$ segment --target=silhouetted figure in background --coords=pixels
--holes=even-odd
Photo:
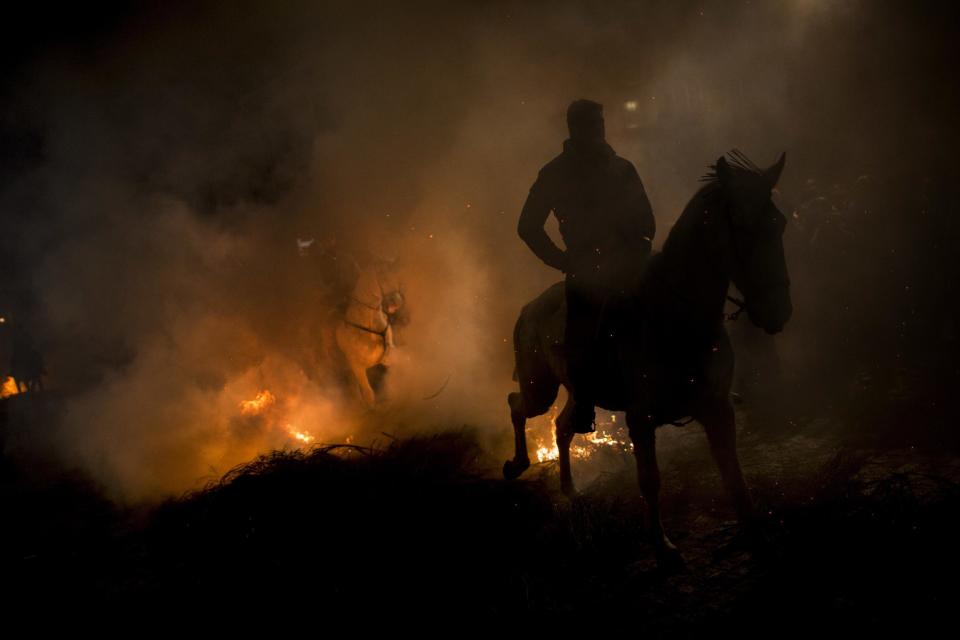
[[[570,381],[578,400],[577,406],[590,413],[591,420],[575,420],[574,424],[592,423],[595,392],[592,386],[592,367],[599,325],[616,301],[636,285],[649,253],[656,228],[653,213],[642,183],[633,165],[616,154],[606,141],[602,105],[588,100],[576,100],[566,110],[570,138],[564,142],[563,152],[541,169],[522,210],[518,226],[519,235],[542,261],[566,274],[565,288],[567,309],[565,335],[566,360]],[[545,232],[544,225],[551,211],[557,218],[566,250],[559,248]]]

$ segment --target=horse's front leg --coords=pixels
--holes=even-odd
[[[664,530],[661,519],[659,496],[661,482],[656,453],[655,425],[644,415],[637,412],[628,412],[626,417],[637,465],[638,481],[646,506],[645,520],[650,538],[655,550],[658,566],[666,569],[682,564],[683,560],[678,550],[669,539]]]
[[[383,355],[379,363],[388,368],[392,363],[392,357],[396,347],[393,328],[388,324],[383,335],[383,340],[384,344],[383,351]]]
[[[518,478],[530,465],[525,432],[526,416],[523,407],[522,395],[516,391],[508,395],[508,404],[510,408],[515,440],[515,454],[513,459],[505,462],[503,468],[504,479],[511,480]]]
[[[371,347],[366,336],[358,336],[354,333],[358,330],[347,327],[342,327],[337,330],[336,339],[337,344],[344,356],[348,368],[355,384],[355,388],[359,394],[361,401],[370,409],[374,409],[376,402],[376,396],[367,376],[367,369],[380,359],[370,357]],[[383,348],[378,346],[378,350]]]
[[[367,368],[361,363],[354,361],[350,363],[351,373],[355,380],[361,399],[366,406],[371,409],[375,407],[376,401],[376,396],[367,376]]]
[[[741,470],[736,449],[736,429],[734,408],[727,397],[714,402],[696,417],[703,424],[713,456],[718,466],[722,481],[742,526],[750,527],[756,526],[757,520],[750,495]]]

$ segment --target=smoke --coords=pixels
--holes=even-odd
[[[512,325],[520,306],[558,278],[516,239],[516,218],[537,169],[561,149],[564,107],[575,97],[592,97],[606,104],[608,137],[616,150],[635,163],[653,201],[661,243],[707,164],[734,145],[746,150],[761,164],[788,150],[785,198],[811,173],[869,172],[907,150],[924,147],[953,102],[939,93],[930,121],[909,116],[912,104],[934,93],[908,76],[915,62],[937,58],[936,46],[926,45],[915,16],[901,16],[907,27],[894,33],[895,5],[798,1],[782,3],[607,3],[603,5],[510,3],[339,6],[190,3],[134,11],[81,38],[25,54],[5,86],[4,132],[15,132],[24,159],[4,169],[2,211],[5,312],[29,326],[46,359],[50,387],[62,396],[62,417],[43,441],[130,500],[193,487],[287,437],[269,430],[269,420],[244,422],[237,407],[266,387],[292,407],[283,417],[326,442],[369,431],[475,424],[495,450],[509,438],[505,396],[512,387]],[[412,317],[390,379],[395,410],[372,421],[348,410],[339,385],[311,378],[316,332],[310,270],[296,252],[297,238],[335,238],[353,253],[397,260]],[[863,36],[865,26],[892,37],[915,54],[897,59]],[[869,60],[885,66],[885,73],[861,75]]]

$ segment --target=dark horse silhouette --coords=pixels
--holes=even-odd
[[[745,308],[752,323],[772,334],[781,331],[792,312],[782,236],[787,221],[770,198],[785,163],[785,154],[770,169],[760,170],[737,150],[717,161],[671,231],[662,252],[652,257],[635,291],[623,297],[601,325],[596,375],[599,407],[625,412],[637,464],[639,485],[645,500],[647,524],[659,561],[678,561],[681,556],[666,536],[661,523],[658,498],[660,481],[655,450],[655,427],[690,417],[703,424],[723,482],[743,525],[754,524],[753,508],[736,453],[734,410],[730,401],[734,356],[724,325],[724,307],[731,280],[743,295]],[[506,479],[517,478],[529,465],[525,433],[526,419],[544,414],[554,403],[561,384],[569,388],[562,352],[564,292],[562,283],[553,286],[523,308],[514,330],[516,374],[521,390],[508,396],[515,433],[516,455],[503,466]],[[576,397],[569,397],[556,423],[562,490],[572,494],[569,447],[577,427]]]

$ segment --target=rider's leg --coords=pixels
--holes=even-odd
[[[567,376],[573,393],[577,400],[575,407],[576,412],[571,421],[575,433],[592,433],[595,416],[594,408],[596,395],[594,366],[597,328],[603,301],[603,294],[590,287],[579,283],[568,277],[565,288],[567,309],[564,342],[566,354]]]

